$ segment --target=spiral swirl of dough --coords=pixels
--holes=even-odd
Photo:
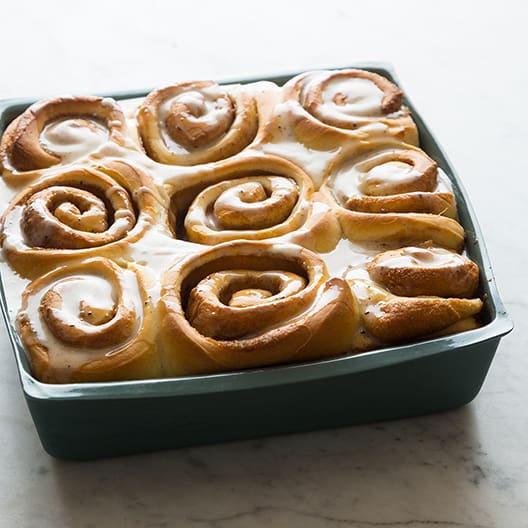
[[[345,140],[352,138],[392,137],[413,145],[418,145],[418,135],[416,127],[410,116],[409,111],[403,104],[403,95],[400,89],[386,78],[370,71],[350,69],[337,71],[318,71],[305,73],[291,79],[285,86],[286,100],[294,101],[300,106],[294,111],[295,135],[304,143],[319,149],[331,148]]]
[[[344,160],[338,165],[330,179],[334,193],[348,210],[369,213],[425,213],[442,215],[452,218],[457,217],[454,194],[439,180],[437,164],[422,151],[416,148],[397,148],[393,145],[381,145],[369,150],[366,154],[356,153],[349,159],[344,155]]]
[[[354,149],[350,152],[345,151],[336,162],[321,189],[324,196],[334,205],[336,214],[346,238],[355,241],[397,242],[401,244],[418,243],[430,240],[438,245],[460,251],[464,242],[464,229],[455,219],[456,213],[454,196],[444,179],[440,180],[436,163],[421,151],[410,146],[406,148],[395,148],[393,144],[382,144],[368,145],[363,149]]]
[[[164,364],[173,375],[202,373],[311,359],[344,353],[351,348],[358,317],[355,303],[345,282],[341,279],[329,277],[323,262],[315,253],[293,244],[273,244],[268,242],[242,241],[222,244],[176,263],[163,275],[160,306],[161,332]]]
[[[33,277],[67,260],[74,258],[85,258],[92,255],[111,255],[117,257],[121,249],[131,242],[140,238],[147,226],[155,221],[158,204],[155,198],[155,191],[149,187],[149,180],[142,172],[123,162],[116,161],[98,169],[86,168],[73,169],[41,180],[30,186],[13,200],[2,219],[2,244],[6,257],[12,266],[22,275]]]
[[[258,117],[255,102],[240,86],[222,87],[211,81],[194,81],[172,85],[155,91],[148,95],[138,109],[137,118],[142,144],[148,156],[160,163],[176,165],[195,165],[225,159],[243,150],[255,137],[258,125]]]
[[[310,214],[313,185],[310,179],[300,168],[289,162],[276,157],[266,156],[247,156],[230,160],[208,171],[201,172],[187,183],[187,188],[177,188],[173,194],[172,207],[177,232],[182,230],[182,236],[193,242],[210,245],[232,240],[258,240],[274,238],[290,233],[302,226]]]
[[[352,129],[357,128],[363,119],[370,119],[389,115],[400,111],[402,107],[403,93],[398,87],[385,78],[377,74],[363,70],[346,70],[326,75],[317,81],[306,83],[303,95],[303,105],[310,113],[323,122],[334,127]]]
[[[42,381],[56,383],[88,381],[102,381],[147,378],[161,375],[160,363],[154,343],[155,339],[152,321],[152,307],[143,287],[139,273],[136,269],[123,269],[108,259],[97,257],[60,267],[30,283],[22,295],[22,305],[17,318],[17,324],[36,376]]]
[[[116,102],[112,99],[89,96],[66,96],[36,102],[11,123],[6,130],[0,143],[0,159],[5,179],[14,184],[23,183],[37,171],[60,164],[70,163],[94,150],[107,141],[123,144],[126,127],[125,117]]]

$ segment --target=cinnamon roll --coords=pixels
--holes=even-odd
[[[31,176],[36,171],[60,164],[68,164],[90,153],[109,140],[123,144],[126,125],[124,116],[116,102],[112,99],[88,96],[64,96],[38,102],[32,105],[9,125],[4,134],[0,143],[0,161],[3,171],[3,176],[12,184],[25,181],[24,176]]]
[[[128,244],[140,238],[146,229],[160,217],[161,206],[155,190],[144,173],[124,162],[116,161],[98,169],[88,168],[76,168],[38,181],[16,196],[7,209],[2,219],[2,247],[8,262],[23,276],[34,277],[65,261],[94,255],[119,257]]]
[[[395,148],[378,148],[371,150],[365,155],[355,156],[341,164],[333,177],[333,189],[349,210],[371,213],[385,213],[389,212],[404,213],[408,212],[438,214],[452,218],[456,217],[455,197],[447,186],[445,177],[440,178],[437,164],[422,151],[416,148]]]
[[[382,284],[394,294],[402,296],[419,296],[423,295],[449,297],[472,297],[477,290],[479,278],[479,270],[477,265],[466,257],[455,252],[427,244],[415,247],[406,247],[381,253],[368,263],[366,268],[371,278],[375,281]]]
[[[407,107],[403,106],[403,94],[399,88],[387,79],[375,73],[363,70],[351,70],[309,72],[293,78],[285,86],[286,98],[295,102],[298,106],[294,108],[294,131],[299,140],[321,150],[332,148],[351,138],[362,139],[376,137],[392,137],[410,144],[418,145],[418,132]]]
[[[172,199],[172,213],[175,233],[178,237],[202,244],[212,245],[231,240],[258,240],[281,237],[301,228],[315,212],[313,199],[313,185],[309,177],[296,165],[277,157],[259,155],[234,158],[211,169],[201,171],[188,181],[176,179]],[[315,221],[312,232],[319,231],[318,240],[312,240],[313,246],[325,243],[317,241],[326,238],[329,243],[336,243],[341,233],[332,222]]]
[[[160,163],[175,165],[193,165],[206,163],[227,158],[243,150],[255,137],[258,125],[257,109],[254,99],[244,91],[243,87],[236,85],[222,87],[211,81],[192,81],[173,85],[156,90],[148,95],[137,111],[137,121],[143,146],[148,156]]]
[[[338,278],[329,278],[323,261],[312,252],[296,245],[249,241],[222,244],[176,263],[163,275],[160,306],[160,320],[163,363],[169,375],[186,375],[230,370],[334,356],[349,351],[357,328],[358,315],[356,306],[346,282]]]
[[[65,383],[95,381],[111,381],[161,377],[161,366],[155,343],[156,328],[153,322],[153,311],[152,302],[145,292],[139,270],[134,268],[124,269],[107,259],[97,257],[60,267],[30,283],[22,295],[22,305],[17,317],[17,324],[20,335],[28,353],[34,375],[41,381],[49,383]]]
[[[335,165],[322,188],[322,192],[336,204],[336,213],[347,239],[359,241],[398,241],[402,243],[432,241],[442,246],[458,250],[462,248],[464,239],[463,229],[456,220],[455,198],[444,176],[440,172],[435,162],[422,151],[411,146],[399,146],[382,143],[374,148],[370,145],[362,149],[354,148],[351,156],[346,151]]]
[[[445,298],[434,296],[420,296],[416,297],[396,296],[383,288],[363,279],[351,278],[348,282],[360,307],[362,323],[367,332],[382,343],[395,344],[419,338],[424,338],[451,329],[456,330],[455,324],[462,322],[466,323],[467,328],[475,327],[473,317],[481,311],[483,304],[480,299]],[[370,348],[380,344],[375,342],[366,347]],[[468,320],[472,325],[467,325]]]

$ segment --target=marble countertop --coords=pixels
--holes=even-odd
[[[288,527],[358,527],[466,528],[528,527],[528,284],[525,267],[528,263],[525,208],[528,202],[527,105],[528,66],[526,61],[528,8],[522,1],[425,3],[417,1],[337,2],[304,2],[302,6],[274,0],[261,4],[204,1],[183,6],[133,1],[123,10],[101,0],[94,0],[82,7],[77,3],[19,1],[2,8],[0,98],[72,92],[94,93],[159,85],[183,78],[218,78],[287,72],[379,59],[393,64],[406,90],[442,144],[460,174],[480,220],[501,293],[516,329],[502,341],[481,392],[472,404],[450,412],[418,418],[295,435],[176,450],[83,463],[59,461],[48,456],[41,447],[20,389],[14,359],[1,328],[0,386],[0,527],[28,528],[177,527],[209,528]]]

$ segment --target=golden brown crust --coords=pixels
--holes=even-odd
[[[451,193],[428,193],[414,192],[409,194],[379,197],[380,196],[351,196],[346,201],[346,208],[353,211],[369,213],[409,213],[409,212],[430,214],[446,216],[452,218],[456,217],[456,209],[454,195]]]
[[[267,328],[277,325],[282,321],[293,317],[301,311],[306,300],[297,294],[305,288],[306,280],[303,276],[295,273],[275,270],[229,270],[216,272],[205,277],[191,290],[187,304],[186,315],[190,324],[203,335],[218,340],[228,340],[239,339],[260,333]],[[287,295],[292,297],[286,301]]]
[[[371,336],[385,343],[396,344],[435,334],[479,313],[483,304],[480,299],[468,299],[433,297],[402,297],[394,295],[383,289],[367,281],[360,279],[348,279],[349,284],[361,308],[362,320],[364,326]]]
[[[22,305],[17,320],[18,329],[29,356],[33,373],[39,380],[49,383],[71,383],[93,381],[112,381],[161,377],[161,366],[155,342],[155,329],[152,304],[143,287],[141,275],[138,269],[124,270],[109,260],[98,257],[61,267],[37,279],[28,285],[22,296]],[[93,280],[106,282],[113,291],[105,317],[98,320],[90,317],[97,307],[83,301],[71,311],[71,294],[65,293],[73,281],[80,282],[78,296],[88,300]],[[40,317],[35,317],[35,309],[40,313]]]
[[[394,300],[380,306],[380,314],[371,311],[365,318],[365,326],[370,333],[388,343],[397,343],[407,340],[425,336],[441,330],[461,320],[474,315],[482,309],[482,301],[477,299],[408,298],[401,300]]]
[[[417,243],[429,240],[440,246],[461,251],[464,244],[464,229],[456,220],[432,214],[412,213],[401,214],[395,213],[378,214],[349,211],[343,208],[336,208],[336,214],[346,238],[353,241],[394,241],[402,244]]]
[[[138,126],[143,146],[149,157],[161,163],[176,165],[195,165],[225,159],[243,150],[255,137],[258,125],[258,119],[256,105],[252,97],[239,88],[221,87],[212,81],[195,81],[176,84],[156,90],[148,95],[140,106],[137,113]]]
[[[170,268],[162,278],[162,296],[160,304],[161,334],[165,369],[173,375],[204,373],[311,359],[344,353],[350,349],[357,322],[357,310],[346,283],[340,279],[329,279],[323,262],[313,253],[297,246],[272,244],[261,242],[234,242],[214,247],[198,255],[186,259]],[[243,290],[244,302],[229,306],[232,295]],[[257,292],[263,289],[272,295],[263,295]],[[333,336],[332,342],[326,342],[328,334]]]
[[[51,122],[64,118],[79,118],[87,120],[86,126],[90,126],[90,120],[94,119],[102,123],[108,131],[109,139],[120,144],[124,143],[124,135],[126,127],[125,118],[118,105],[113,100],[90,96],[65,96],[37,102],[31,106],[11,123],[5,131],[0,144],[0,160],[3,170],[3,175],[10,183],[17,184],[19,180],[26,181],[20,173],[37,171],[61,163],[62,159],[60,155],[49,151],[40,143],[40,136],[45,126]]]

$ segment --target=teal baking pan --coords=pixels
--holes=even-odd
[[[398,347],[389,347],[363,354],[307,363],[204,376],[124,382],[55,385],[38,382],[32,375],[23,347],[9,318],[3,289],[1,294],[2,310],[18,366],[22,389],[44,448],[52,456],[69,459],[90,459],[192,445],[303,431],[419,415],[451,409],[469,403],[479,392],[502,336],[513,328],[500,299],[480,229],[463,187],[453,168],[411,102],[406,100],[420,133],[421,146],[451,178],[458,203],[459,219],[467,234],[466,251],[481,269],[480,296],[485,299],[483,327],[463,333]],[[0,130],[33,102],[11,100],[0,103]],[[369,63],[353,65],[381,74],[398,84],[393,71],[386,65]],[[147,90],[109,95],[117,100],[147,95]],[[265,78],[280,84],[286,82],[292,75]],[[251,82],[257,79],[245,79],[240,82]]]

